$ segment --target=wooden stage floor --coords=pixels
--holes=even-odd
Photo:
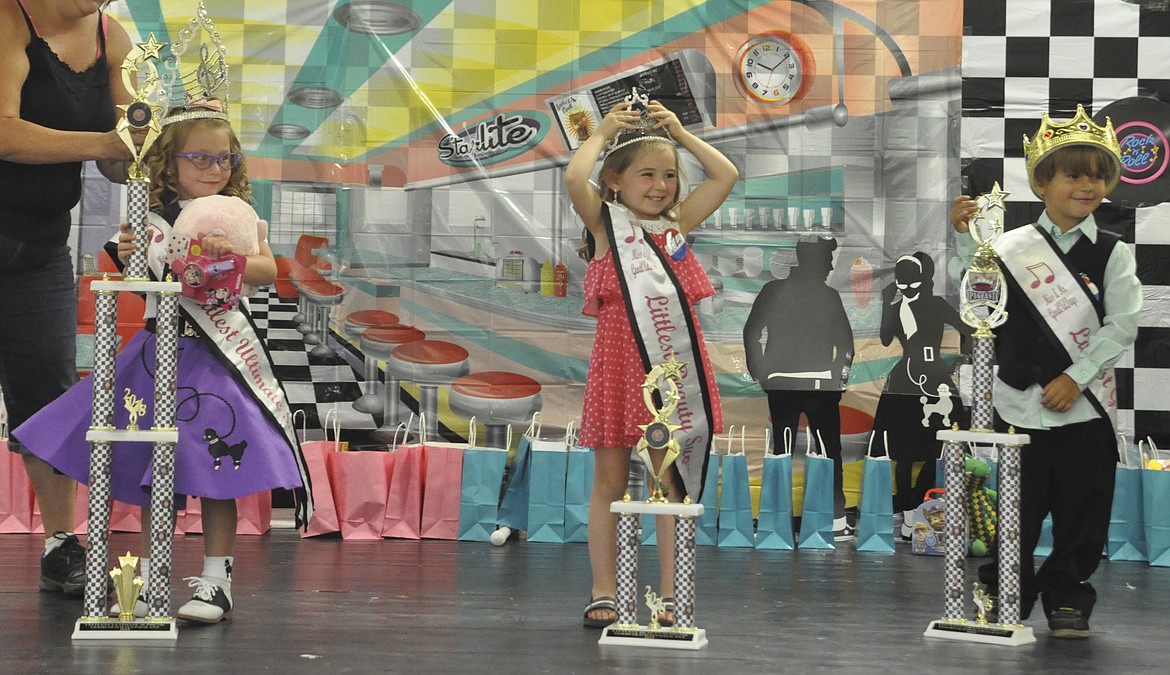
[[[1100,594],[1090,640],[1052,640],[1042,619],[1031,619],[1038,642],[1019,648],[926,639],[921,633],[941,612],[942,559],[912,556],[904,546],[894,555],[860,554],[851,550],[786,552],[701,548],[698,553],[698,624],[706,629],[711,644],[697,653],[598,646],[599,631],[581,628],[580,617],[590,588],[586,546],[511,542],[499,548],[477,543],[390,540],[367,542],[299,538],[292,530],[275,529],[265,536],[238,539],[234,587],[234,620],[209,627],[180,622],[178,642],[168,647],[75,645],[69,638],[82,601],[38,591],[40,536],[0,535],[0,613],[4,624],[0,641],[0,665],[9,673],[476,673],[801,673],[827,671],[842,673],[1168,672],[1166,647],[1170,569],[1104,560],[1093,580]],[[196,535],[176,538],[174,609],[189,596],[181,578],[201,570],[202,541]],[[653,549],[643,549],[641,589],[656,572]],[[137,535],[112,534],[112,551],[137,549]]]

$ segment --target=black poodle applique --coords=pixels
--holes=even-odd
[[[239,470],[242,457],[247,446],[247,441],[242,440],[238,443],[230,445],[219,437],[221,436],[213,429],[207,427],[204,432],[204,440],[208,442],[208,452],[214,460],[214,469],[218,471],[225,456],[230,456],[233,462],[233,469]]]

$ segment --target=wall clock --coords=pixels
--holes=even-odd
[[[816,73],[811,51],[799,37],[783,31],[771,31],[754,36],[744,43],[737,52],[734,67],[735,83],[739,91],[746,99],[766,106],[779,106],[802,98]]]

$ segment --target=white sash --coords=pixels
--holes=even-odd
[[[674,433],[682,452],[675,464],[691,501],[697,503],[701,497],[711,440],[711,401],[693,317],[680,285],[661,250],[644,232],[638,219],[621,205],[605,204],[602,211],[633,332],[646,372],[673,354],[685,364],[679,388],[681,398],[675,411],[681,429]]]
[[[283,387],[275,375],[272,361],[263,342],[258,336],[245,303],[241,302],[237,310],[201,305],[191,298],[179,295],[178,306],[180,317],[198,328],[207,344],[214,347],[224,362],[232,367],[238,375],[237,381],[243,385],[269,417],[282,431],[298,468],[304,491],[296,490],[296,523],[306,526],[313,511],[312,490],[306,464],[302,455]],[[155,255],[153,245],[148,252],[148,264],[151,274],[158,280],[166,274],[166,254]],[[151,218],[151,226],[159,229],[163,237],[152,237],[153,241],[170,242],[170,225],[161,218]]]
[[[995,248],[1000,259],[1017,283],[1019,289],[1032,305],[1036,313],[1047,326],[1050,340],[1054,339],[1065,352],[1071,363],[1088,344],[1090,335],[1102,326],[1101,322],[1088,291],[1073,271],[1069,269],[1056,245],[1035,226],[1016,228],[1002,235],[995,243]],[[1116,427],[1117,399],[1114,373],[1111,367],[1103,370],[1086,388],[1084,392],[1096,409]]]

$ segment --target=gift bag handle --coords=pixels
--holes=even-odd
[[[726,456],[731,456],[733,452],[732,446],[734,438],[734,430],[737,426],[733,424],[728,427],[727,436],[727,449]]]
[[[565,441],[566,449],[570,449],[576,446],[577,436],[575,426],[575,421],[570,420],[566,426]]]
[[[477,443],[477,435],[476,416],[473,415],[469,420],[468,438],[467,442],[469,447],[475,447]]]
[[[783,435],[782,435],[784,447],[784,455],[791,455],[794,449],[794,441],[792,428],[786,426],[783,431]]]
[[[412,426],[415,418],[415,414],[412,410],[407,422],[398,424],[395,428],[391,443],[389,450],[395,451],[400,443],[398,434],[400,430],[403,430],[402,443],[406,442],[409,436],[411,426]],[[421,424],[420,426],[420,434],[421,432]]]
[[[293,411],[292,418],[292,422],[295,428],[297,417],[299,414],[301,418],[301,433],[300,440],[302,443],[307,441],[307,415],[303,409],[297,409]],[[0,440],[4,437],[0,434]]]
[[[746,425],[740,425],[741,433],[740,438],[741,442],[741,446],[740,451],[738,454],[742,456],[746,456]]]
[[[419,441],[421,445],[426,445],[429,440],[427,433],[426,413],[421,411],[418,415],[419,423]]]
[[[332,420],[334,435],[334,451],[336,452],[341,450],[339,414],[335,406],[327,410],[323,426],[326,442],[328,439],[328,432],[330,420]]]
[[[540,436],[542,424],[540,420],[540,411],[538,410],[533,413],[530,423],[525,432],[525,434],[531,438],[539,438]]]
[[[873,441],[876,435],[876,430],[871,430],[869,441],[867,447],[866,457],[872,457],[876,458],[877,456],[872,453],[872,449]],[[888,435],[888,431],[883,430],[882,437],[883,435],[883,443],[884,455],[887,459],[889,458]]]

